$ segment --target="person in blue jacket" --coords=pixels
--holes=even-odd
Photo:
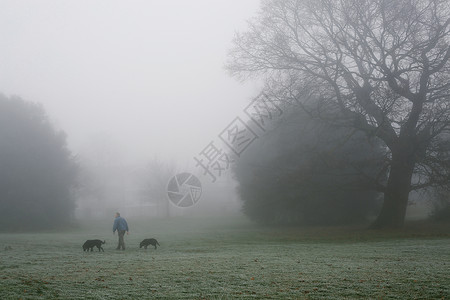
[[[124,239],[125,231],[128,235],[129,234],[129,230],[127,222],[123,217],[121,217],[119,212],[115,213],[115,218],[113,228],[113,233],[114,235],[116,230],[118,231],[119,241],[118,245],[116,249],[117,250],[121,250],[119,249],[125,250],[125,246]]]

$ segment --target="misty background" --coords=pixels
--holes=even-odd
[[[25,220],[32,218],[34,206],[51,220],[78,218],[111,218],[116,210],[125,216],[161,217],[218,213],[245,214],[257,222],[275,224],[312,224],[325,225],[364,221],[378,215],[382,196],[366,181],[348,174],[357,165],[359,170],[386,182],[387,169],[378,170],[387,154],[386,147],[349,132],[325,126],[322,121],[310,119],[299,108],[288,104],[288,97],[276,89],[265,99],[273,81],[271,70],[262,70],[263,76],[238,76],[233,70],[237,48],[245,54],[254,44],[238,45],[239,33],[258,29],[254,24],[264,19],[264,7],[277,4],[256,0],[234,1],[174,1],[0,1],[0,102],[4,124],[0,138],[0,185],[2,189],[2,207]],[[173,205],[167,199],[167,184],[173,175],[188,171],[199,177],[203,189],[199,204],[182,209]],[[254,144],[237,156],[220,141],[233,123],[253,128]],[[409,195],[408,218],[425,218],[433,208],[426,195],[413,192]],[[245,109],[263,109],[269,100],[281,98],[284,107],[273,106],[265,112],[272,125],[260,129]],[[210,178],[193,158],[202,155],[204,160],[213,155],[226,165],[223,170],[214,169],[219,178]],[[221,153],[208,152],[212,141]],[[262,100],[259,107],[248,104]],[[439,197],[446,200],[446,191]]]
[[[98,135],[117,143],[117,150],[128,162],[157,156],[183,161],[188,160],[223,129],[256,91],[256,87],[250,83],[242,84],[229,77],[223,67],[231,40],[237,30],[245,28],[247,20],[256,12],[260,1],[216,1],[197,0],[187,1],[0,1],[0,33],[2,37],[0,53],[0,84],[3,94],[18,95],[27,100],[42,103],[55,124],[67,133],[69,146],[76,153],[83,151]]]
[[[123,185],[147,168],[149,164],[168,164],[172,171],[191,171],[195,168],[193,158],[228,125],[258,91],[258,82],[241,83],[230,77],[224,69],[228,49],[235,32],[246,28],[246,20],[253,16],[259,7],[259,0],[233,1],[108,1],[14,1],[0,1],[0,91],[7,96],[18,96],[27,101],[42,103],[53,126],[66,132],[68,147],[83,167],[83,178],[91,184],[96,180],[102,180],[103,193],[96,202],[92,199],[77,200],[78,214],[106,215],[105,205],[112,211],[123,208],[125,202],[135,198],[136,188]],[[225,190],[234,194],[234,188]],[[205,202],[206,192],[200,202]]]

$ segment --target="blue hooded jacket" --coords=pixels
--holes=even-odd
[[[119,216],[115,218],[113,228],[113,232],[118,231],[124,230],[129,232],[128,225],[125,219]]]

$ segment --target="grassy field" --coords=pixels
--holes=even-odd
[[[113,220],[83,225],[76,229],[64,232],[0,234],[2,244],[0,250],[0,299],[250,299],[356,299],[450,299],[450,227],[424,230],[420,225],[408,230],[383,233],[355,228],[319,228],[300,229],[290,228],[260,228],[241,218],[226,219],[222,218],[198,219],[177,218],[164,220],[137,221],[129,220],[131,232],[125,239],[127,251],[115,251],[117,236],[113,236],[111,230]],[[85,239],[106,239],[105,252],[83,252],[81,246]],[[138,245],[141,239],[156,237],[161,245],[158,249],[139,249]],[[8,245],[13,250],[3,250]]]

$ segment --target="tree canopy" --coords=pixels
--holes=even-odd
[[[363,222],[369,214],[375,214],[380,205],[380,193],[372,186],[373,182],[370,178],[381,172],[384,149],[378,144],[374,145],[362,134],[354,130],[330,126],[311,117],[301,109],[297,108],[285,112],[275,125],[249,147],[234,166],[234,174],[239,184],[238,191],[243,202],[244,213],[257,222],[268,224],[325,225],[339,225]]]
[[[74,203],[70,189],[74,186],[77,168],[73,158],[66,145],[66,137],[64,133],[55,129],[52,125],[42,106],[22,100],[16,97],[9,98],[0,94],[0,210],[2,214],[0,221],[0,229],[5,230],[36,229],[50,228],[65,224],[72,219]]]

